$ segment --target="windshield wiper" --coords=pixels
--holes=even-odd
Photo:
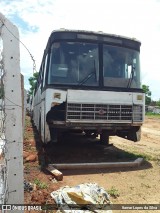
[[[94,62],[94,70],[91,72],[80,82],[79,83],[78,85],[82,85],[86,82],[95,74],[95,79],[96,77],[96,72],[95,59]]]
[[[133,80],[135,70],[135,66],[133,65],[132,64],[132,68],[130,76],[128,83],[127,88],[130,88]]]
[[[79,83],[78,85],[82,85],[90,79],[93,75],[94,73],[95,75],[95,71],[93,71],[90,73],[80,82]]]

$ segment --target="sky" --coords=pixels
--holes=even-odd
[[[140,55],[141,65],[141,83],[149,86],[149,88],[152,93],[152,100],[160,100],[160,0],[83,0],[8,0],[0,0],[0,12],[14,24],[19,28],[20,39],[28,49],[36,61],[36,69],[39,70],[44,50],[48,39],[52,31],[62,28],[70,29],[98,31],[135,38],[142,42]],[[25,82],[25,88],[29,90],[29,85],[28,78],[33,75],[33,63],[30,56],[22,44],[20,47],[20,54],[21,72],[24,76]]]

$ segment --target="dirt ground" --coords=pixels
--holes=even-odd
[[[160,117],[146,117],[145,122],[142,128],[142,137],[141,141],[136,143],[117,137],[110,137],[110,142],[114,146],[106,147],[99,143],[99,139],[88,139],[81,135],[77,135],[65,136],[65,141],[61,144],[51,144],[47,147],[43,147],[40,141],[37,133],[34,127],[32,127],[31,121],[29,116],[26,116],[26,126],[24,142],[24,177],[26,181],[33,184],[33,191],[25,191],[25,204],[53,204],[54,202],[50,194],[53,191],[58,189],[63,186],[75,186],[79,184],[88,182],[92,183],[96,183],[100,186],[105,188],[110,194],[110,199],[113,204],[160,204]],[[63,174],[63,181],[56,181],[52,175],[45,169],[48,163],[57,163],[102,162],[131,161],[139,157],[143,157],[144,160],[140,167],[132,168],[93,169],[83,170],[65,170],[61,171]],[[27,161],[26,154],[33,154],[33,158],[37,156],[34,162]],[[152,212],[154,210],[143,211],[131,210],[129,212]],[[115,210],[113,212],[127,212],[129,211]],[[155,212],[160,212],[160,211],[154,211]]]

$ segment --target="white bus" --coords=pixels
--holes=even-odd
[[[100,133],[100,141],[105,144],[109,144],[109,136],[116,135],[136,142],[140,140],[141,134],[141,126],[144,120],[145,106],[145,99],[144,94],[141,88],[140,71],[140,61],[139,59],[141,42],[126,37],[98,32],[62,30],[52,31],[50,36],[43,56],[36,88],[34,95],[33,112],[33,121],[40,133],[42,141],[46,143],[50,141],[59,141],[63,136],[64,132],[84,132],[87,136],[91,135],[96,137]]]

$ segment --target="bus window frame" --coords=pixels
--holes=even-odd
[[[129,88],[104,86],[103,77],[103,70],[100,69],[103,68],[103,46],[106,45],[120,47],[138,51],[140,54],[140,47],[141,43],[138,41],[131,40],[124,38],[119,38],[123,41],[119,44],[114,42],[108,42],[103,39],[103,35],[99,35],[101,36],[96,40],[84,39],[77,38],[77,36],[63,36],[64,31],[63,33],[62,31],[62,36],[56,36],[60,33],[61,35],[61,32],[55,33],[57,32],[53,32],[53,36],[52,34],[49,39],[45,50],[46,55],[45,56],[48,54],[48,60],[47,64],[48,64],[47,68],[45,71],[45,76],[44,73],[44,67],[43,70],[43,79],[42,77],[43,82],[43,86],[41,87],[41,91],[45,91],[46,88],[53,88],[70,89],[83,89],[100,90],[117,91],[121,90],[122,91],[139,91],[142,89],[140,88]],[[99,57],[99,81],[97,86],[83,85],[78,85],[64,84],[58,83],[60,84],[50,84],[48,83],[49,65],[50,61],[51,47],[54,42],[62,42],[60,41],[71,42],[83,42],[96,44],[98,45],[99,53],[98,51]],[[77,31],[72,34],[77,34]],[[41,63],[44,63],[44,58],[43,56],[43,62]],[[111,37],[112,39],[112,36],[108,36]]]

